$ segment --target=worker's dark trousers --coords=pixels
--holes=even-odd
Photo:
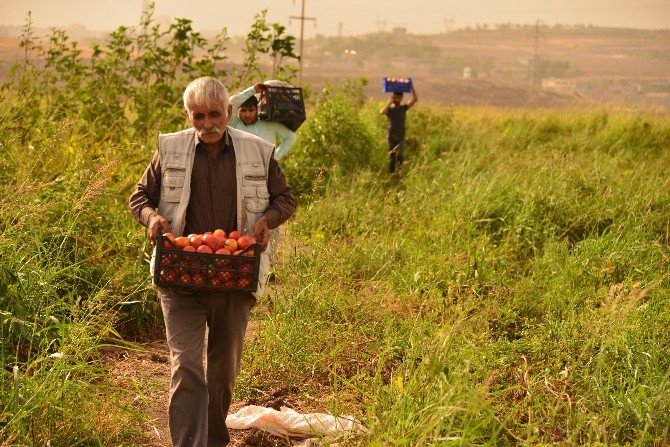
[[[389,139],[389,148],[390,170],[391,173],[395,172],[396,168],[401,167],[403,162],[405,141],[404,139],[398,140]]]

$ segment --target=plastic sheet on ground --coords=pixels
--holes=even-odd
[[[227,417],[226,424],[229,429],[245,429],[256,428],[275,435],[293,437],[325,436],[334,437],[346,434],[367,433],[368,431],[358,420],[350,416],[335,416],[323,413],[313,413],[301,414],[292,409],[285,407],[281,407],[280,411],[270,408],[253,405],[244,407]]]

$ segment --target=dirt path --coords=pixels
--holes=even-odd
[[[142,394],[139,398],[138,408],[147,415],[149,420],[144,429],[149,442],[144,444],[148,447],[171,447],[167,416],[168,402],[168,393],[170,378],[170,369],[169,350],[164,339],[139,344],[140,351],[126,350],[109,351],[107,360],[111,367],[111,373],[123,386],[132,387],[131,380],[135,382]],[[231,446],[239,447],[244,446],[273,447],[294,445],[288,440],[270,435],[258,430],[231,430]],[[247,332],[247,340],[255,338],[257,329],[257,323],[251,320]],[[234,401],[231,410],[233,412],[251,402],[243,401]],[[270,395],[267,403],[252,402],[259,405],[274,406]]]

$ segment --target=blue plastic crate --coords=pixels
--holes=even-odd
[[[410,93],[412,86],[412,78],[404,78],[384,77],[383,80],[383,92],[389,92]]]

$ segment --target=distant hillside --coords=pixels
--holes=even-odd
[[[585,26],[561,27],[503,25],[457,30],[446,34],[432,35],[412,35],[401,32],[372,34],[352,37],[332,37],[318,36],[305,42],[305,77],[318,83],[323,80],[362,76],[371,80],[370,94],[382,98],[380,78],[385,75],[414,76],[418,85],[424,85],[422,99],[430,101],[467,104],[522,105],[533,99],[543,105],[571,104],[575,102],[611,102],[619,104],[648,105],[666,108],[670,105],[670,93],[662,86],[670,81],[670,30],[645,30],[600,28]],[[564,82],[552,82],[560,78]]]
[[[305,40],[303,81],[313,89],[320,89],[327,79],[337,84],[352,78],[366,78],[371,82],[364,93],[381,100],[381,77],[388,75],[413,76],[422,101],[452,104],[510,106],[536,105],[545,106],[564,106],[579,103],[607,103],[653,107],[668,111],[670,106],[670,30],[647,30],[603,28],[588,26],[542,26],[499,24],[491,26],[483,25],[476,29],[462,29],[438,35],[413,35],[398,31],[344,37],[318,36]],[[0,26],[0,57],[0,76],[5,76],[14,60],[21,57],[22,52],[15,37],[8,36],[19,31]],[[239,64],[242,59],[243,37],[232,37],[228,42],[228,64]],[[105,37],[75,29],[72,36],[85,48],[95,42],[104,42]]]

